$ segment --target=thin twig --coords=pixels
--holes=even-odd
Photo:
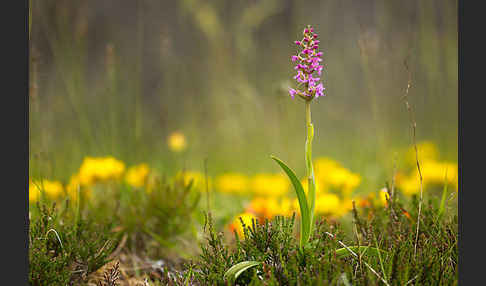
[[[210,203],[209,182],[207,168],[207,162],[208,158],[205,158],[204,161],[204,168],[205,176],[206,190],[207,208],[208,213],[210,210]]]
[[[416,163],[418,171],[420,182],[420,196],[418,214],[417,221],[416,236],[414,246],[414,257],[416,256],[416,252],[417,248],[419,232],[421,211],[423,199],[423,179],[420,165],[418,157],[418,150],[416,142],[416,122],[413,111],[408,101],[408,96],[411,85],[412,74],[408,66],[408,60],[409,56],[408,55],[404,62],[404,65],[408,73],[408,80],[407,87],[405,93],[403,97],[408,113],[409,111],[409,116],[411,125],[412,133],[412,142],[414,146]]]
[[[415,277],[408,281],[405,285],[407,285],[411,283],[413,281],[418,278],[418,275],[415,276]]]
[[[392,178],[391,185],[390,196],[390,200],[394,202],[395,196],[395,186],[396,182],[397,164],[398,159],[396,153],[394,154],[393,167]]]
[[[392,178],[391,185],[390,189],[387,188],[386,191],[389,195],[387,199],[388,205],[389,206],[387,206],[390,211],[390,218],[395,221],[397,221],[398,217],[395,211],[396,194],[395,193],[396,178],[397,170],[397,162],[398,160],[396,152],[394,155],[393,164]]]
[[[385,285],[390,286],[390,284],[375,271],[366,261],[362,261],[365,266],[366,266],[382,281]],[[341,241],[337,240],[338,243],[346,249],[354,256],[359,259],[359,256]],[[332,234],[328,232],[326,232],[324,233],[328,235],[332,238],[334,238],[336,237]]]
[[[109,260],[113,259],[120,253],[122,249],[125,245],[127,241],[128,237],[129,236],[125,233],[122,238],[116,249],[109,255],[107,259]]]

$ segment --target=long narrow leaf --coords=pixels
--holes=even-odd
[[[437,217],[439,218],[441,217],[443,213],[445,208],[445,204],[447,195],[448,185],[447,181],[447,177],[446,175],[444,187],[443,189],[442,196],[439,208]]]
[[[232,277],[236,280],[239,275],[245,271],[250,268],[258,265],[262,263],[261,262],[255,261],[244,261],[234,265],[227,270],[224,275],[224,280],[228,279],[228,277]]]
[[[273,156],[270,157],[277,162],[285,172],[288,176],[293,185],[297,195],[300,207],[301,217],[301,229],[300,246],[303,247],[308,241],[310,236],[311,228],[311,216],[308,204],[306,195],[302,186],[299,180],[293,171],[284,163],[279,159]]]

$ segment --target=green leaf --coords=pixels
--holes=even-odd
[[[447,190],[448,184],[446,180],[443,190],[442,195],[442,196],[439,208],[437,217],[438,219],[442,216],[443,212],[444,212],[446,199],[447,195]],[[445,181],[446,179],[447,180],[447,176],[446,177]]]
[[[312,224],[311,223],[311,216],[307,202],[307,198],[303,188],[299,180],[293,171],[284,163],[279,159],[273,156],[270,157],[277,162],[285,172],[287,174],[293,185],[297,195],[299,203],[301,216],[301,228],[300,247],[304,246],[308,241],[310,236]]]
[[[235,281],[239,275],[246,270],[250,268],[258,265],[262,263],[261,262],[255,261],[244,261],[234,265],[225,272],[224,277],[225,280],[229,278],[227,277],[234,277]]]
[[[387,254],[387,252],[374,247],[366,246],[349,246],[348,248],[358,255],[358,251],[362,255],[367,255],[377,257],[379,257],[380,253],[383,254]],[[336,256],[340,258],[348,257],[349,256],[353,254],[346,248],[340,248],[336,250]]]

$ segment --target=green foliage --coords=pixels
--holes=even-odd
[[[277,158],[272,156],[272,158],[278,163],[288,176],[292,183],[296,192],[298,199],[300,208],[301,218],[301,229],[300,246],[302,247],[308,242],[312,229],[312,220],[313,214],[309,208],[308,200],[303,188],[299,180],[295,174],[287,165]],[[312,205],[314,205],[315,196],[309,199],[313,201]]]
[[[151,256],[165,256],[167,248],[177,246],[176,240],[185,235],[195,235],[194,213],[200,198],[200,193],[193,191],[193,181],[185,182],[181,177],[172,182],[164,178],[159,178],[153,184],[150,191],[134,188],[122,183],[94,186],[89,200],[78,199],[74,201],[68,199],[51,206],[51,202],[44,197],[36,204],[30,207],[30,236],[29,251],[30,271],[29,278],[32,285],[72,285],[69,283],[84,283],[89,274],[96,271],[108,262],[108,257],[113,250],[121,236],[125,237],[124,247],[134,252]],[[177,248],[178,257],[183,257],[193,250]]]
[[[85,211],[96,218],[96,220],[111,221],[120,234],[126,234],[128,239],[127,246],[134,251],[145,251],[150,252],[151,256],[159,256],[164,248],[176,247],[176,240],[185,235],[191,235],[195,234],[194,214],[200,200],[200,193],[192,189],[193,181],[186,182],[181,178],[177,178],[172,182],[164,177],[156,179],[150,191],[143,189],[136,189],[125,184],[117,184],[111,191],[104,189],[96,193],[96,198]],[[179,250],[182,255],[184,250]]]
[[[418,243],[415,251],[416,211],[406,212],[404,206],[391,199],[386,208],[368,207],[354,211],[355,234],[351,237],[341,232],[342,226],[335,222],[330,224],[327,220],[322,220],[317,223],[309,242],[304,248],[299,247],[292,233],[294,218],[277,217],[272,220],[261,223],[253,221],[251,226],[243,225],[244,235],[242,241],[236,234],[236,246],[232,247],[224,246],[222,234],[216,234],[209,221],[207,244],[202,245],[202,254],[192,269],[193,274],[190,279],[196,285],[226,285],[233,282],[239,285],[333,285],[342,283],[352,285],[404,285],[408,283],[419,285],[450,285],[457,284],[457,267],[458,259],[457,238],[457,215],[445,217],[436,222],[437,209],[432,201],[424,204]],[[247,261],[257,261],[262,263],[245,270],[234,282],[229,275],[225,277],[225,272],[232,266]],[[416,198],[409,207],[416,210]],[[347,248],[351,249],[356,255],[351,255]]]
[[[244,272],[244,271],[260,264],[262,264],[260,262],[256,261],[244,261],[234,265],[229,269],[225,272],[224,279],[237,279],[240,274]]]
[[[82,282],[91,273],[95,271],[108,262],[108,257],[116,245],[116,239],[110,232],[111,224],[100,225],[89,219],[80,219],[74,224],[68,209],[58,210],[55,205],[49,206],[39,203],[34,216],[30,223],[29,242],[29,279],[30,285],[70,285],[75,281]]]

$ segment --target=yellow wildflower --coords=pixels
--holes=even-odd
[[[349,198],[342,199],[339,207],[336,211],[335,214],[336,216],[340,216],[344,215],[350,211],[352,210],[353,206],[352,202],[353,200]]]
[[[151,174],[147,179],[146,187],[145,189],[148,194],[151,194],[154,189],[158,188],[160,184],[160,180],[159,176],[155,174]]]
[[[324,184],[321,184],[319,178],[316,177],[315,183],[316,185],[316,194],[321,193],[326,193],[328,190],[328,185]],[[306,177],[300,180],[304,191],[307,195],[308,193],[308,178]]]
[[[77,192],[78,188],[81,188],[81,184],[79,179],[79,175],[75,174],[76,175],[72,175],[68,184],[66,187],[66,190],[69,197],[71,201],[76,202],[78,197]]]
[[[60,197],[63,192],[64,189],[62,184],[57,181],[44,180],[40,181],[36,181],[29,184],[29,201],[33,202],[37,201],[41,191],[44,191],[47,197],[53,200],[54,200]]]
[[[79,179],[81,184],[86,186],[91,185],[100,181],[102,182],[113,179],[119,179],[125,171],[125,167],[124,163],[112,157],[86,157],[81,165],[79,172]]]
[[[418,157],[420,161],[437,160],[439,157],[439,151],[437,147],[433,142],[429,141],[424,141],[417,144]],[[416,166],[416,157],[415,146],[410,146],[406,153],[406,158],[405,158],[407,165],[412,166]]]
[[[334,170],[334,169],[339,167],[340,165],[339,163],[329,158],[323,157],[319,158],[317,158],[314,162],[314,168],[316,173],[321,173],[325,174],[327,172]]]
[[[219,191],[227,193],[244,193],[248,191],[249,185],[248,178],[244,175],[237,173],[227,173],[220,176],[216,179],[216,186]]]
[[[336,214],[340,212],[340,200],[338,196],[334,194],[322,194],[316,197],[316,199],[315,212],[321,214]]]
[[[229,228],[232,232],[236,230],[236,231],[241,238],[244,234],[243,230],[242,223],[241,225],[240,216],[243,221],[245,225],[251,227],[252,225],[252,220],[258,220],[258,218],[253,214],[249,212],[245,212],[235,217],[232,222],[229,226]]]
[[[351,194],[354,189],[360,185],[361,181],[361,177],[357,174],[353,173],[349,170],[343,167],[337,162],[331,159],[327,158],[318,158],[314,163],[315,168],[316,180],[316,186],[318,183],[321,187],[317,190],[325,192],[330,188],[341,191],[345,197]]]
[[[341,188],[345,194],[345,195],[349,195],[353,189],[357,187],[361,182],[361,177],[358,175],[351,172],[347,169],[342,167],[338,167],[333,170],[327,174],[324,178],[330,185],[337,188]]]
[[[30,203],[34,203],[38,201],[40,196],[40,191],[38,187],[34,185],[34,183],[33,182],[29,180],[29,201]]]
[[[148,174],[149,176],[150,169],[147,164],[143,163],[129,168],[127,171],[125,178],[126,183],[136,188],[140,188],[146,185]]]
[[[75,175],[72,175],[68,184],[66,187],[67,194],[72,202],[76,202],[78,198],[78,189],[80,190],[79,196],[83,196],[87,198],[91,197],[91,189],[82,186],[78,174],[73,174]]]
[[[247,208],[247,211],[258,215],[263,215],[264,217],[266,210],[266,203],[267,201],[265,197],[256,197],[258,198],[254,198],[249,204]]]
[[[420,164],[423,181],[423,187],[424,191],[431,186],[438,185],[442,186],[446,183],[451,184],[457,191],[458,183],[458,173],[457,164],[449,162],[440,162],[432,160],[425,160]],[[397,186],[407,195],[411,195],[419,193],[420,189],[420,182],[418,170],[414,170],[410,176],[405,176],[401,175],[397,176]]]
[[[258,174],[251,179],[251,188],[257,195],[270,196],[279,196],[284,194],[288,192],[289,182],[287,178],[281,174]]]
[[[294,213],[295,209],[294,208],[291,200],[287,198],[283,198],[280,204],[280,215],[289,216],[290,216]]]
[[[181,172],[176,176],[181,177],[183,176],[184,184],[188,185],[190,181],[193,180],[192,187],[193,189],[201,191],[206,191],[206,181],[205,174],[195,171],[185,171]],[[211,178],[208,177],[208,187],[210,191],[212,188],[212,182]]]
[[[375,195],[374,193],[370,193],[365,196],[353,197],[354,200],[357,208],[371,207],[375,197]]]
[[[421,165],[421,169],[424,183],[429,184],[443,184],[446,182],[455,186],[457,186],[457,181],[458,169],[457,164],[452,163],[448,162],[440,162],[429,160],[424,160]]]
[[[386,206],[388,202],[389,196],[387,188],[382,188],[379,192],[379,200],[380,204]]]
[[[175,152],[180,152],[186,149],[187,145],[186,138],[183,133],[177,131],[170,134],[167,140],[167,143],[170,149],[171,150]]]
[[[360,175],[349,172],[346,180],[343,185],[343,192],[345,196],[347,196],[351,194],[354,189],[360,185],[361,181],[361,177]]]
[[[248,212],[251,212],[262,218],[266,218],[270,219],[277,215],[287,215],[289,211],[291,205],[289,200],[285,202],[286,206],[281,205],[275,197],[257,197],[251,201],[247,209]]]
[[[414,176],[404,177],[400,176],[399,178],[397,175],[397,185],[402,192],[406,195],[411,195],[419,193],[420,189],[420,181],[418,176]]]

